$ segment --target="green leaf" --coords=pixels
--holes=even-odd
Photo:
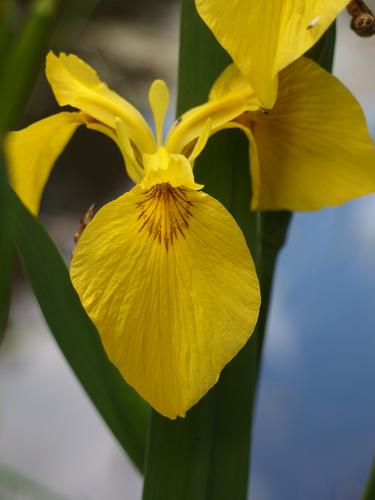
[[[143,467],[145,444],[149,418],[149,407],[125,381],[106,356],[96,329],[86,314],[72,285],[67,268],[55,246],[41,225],[26,209],[13,191],[12,202],[15,213],[15,242],[18,252],[46,321],[60,348],[79,380],[110,428],[140,471]]]
[[[46,45],[50,36],[52,23],[57,12],[58,0],[34,0],[31,7],[23,28],[14,41],[10,46],[2,68],[2,78],[0,84],[0,101],[1,105],[0,122],[0,131],[5,132],[10,128],[23,108],[30,93],[30,89],[39,70],[40,63],[46,49]]]

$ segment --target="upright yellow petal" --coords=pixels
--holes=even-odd
[[[62,112],[39,121],[19,131],[11,132],[6,136],[5,145],[5,152],[7,157],[11,184],[23,202],[32,213],[37,215],[43,190],[49,176],[52,167],[79,125],[85,123],[83,116],[79,113]]]
[[[246,342],[254,329],[259,309],[259,288],[254,266],[243,236],[234,220],[221,204],[206,194],[181,188],[173,188],[168,184],[159,184],[143,191],[139,186],[102,208],[84,232],[74,253],[71,270],[72,280],[85,308],[100,332],[103,343],[109,357],[129,383],[158,411],[169,418],[181,416],[215,384],[223,367],[232,359]]]
[[[170,100],[169,90],[166,84],[163,80],[155,80],[151,86],[149,90],[149,103],[153,114],[155,126],[155,130],[158,147],[162,145],[163,131],[163,127]]]
[[[199,13],[219,42],[229,53],[238,67],[251,84],[262,103],[262,107],[271,108],[275,103],[277,91],[277,76],[278,72],[306,52],[321,36],[337,15],[347,4],[349,0],[269,0],[265,1],[253,0],[196,0],[196,5]]]
[[[327,206],[334,206],[368,193],[375,192],[375,149],[368,132],[364,116],[359,104],[347,89],[335,78],[312,61],[306,58],[302,58],[281,72],[278,99],[274,108],[267,114],[257,113],[253,114],[252,132],[256,143],[259,157],[259,178],[255,184],[260,187],[253,200],[253,208],[268,210],[314,210]]]
[[[58,102],[60,106],[70,105],[83,111],[95,119],[115,130],[115,120],[118,116],[123,122],[127,133],[140,151],[151,153],[156,149],[151,129],[137,109],[109,88],[99,78],[95,70],[75,55],[62,53],[58,56],[51,52],[47,55],[46,66],[46,75]]]

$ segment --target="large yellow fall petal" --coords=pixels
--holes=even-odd
[[[265,1],[253,0],[196,0],[196,5],[199,13],[220,43],[229,53],[241,71],[251,84],[265,108],[271,108],[275,103],[277,91],[277,73],[307,51],[321,36],[337,15],[347,4],[349,0],[269,0]]]
[[[100,332],[105,349],[126,380],[159,412],[171,418],[184,415],[216,382],[222,369],[237,353],[246,342],[254,329],[259,309],[259,288],[253,262],[243,236],[234,220],[221,204],[206,194],[181,188],[173,188],[168,184],[159,184],[143,191],[139,186],[102,208],[84,232],[74,253],[71,269],[72,280],[85,308]]]
[[[46,64],[46,75],[58,102],[60,106],[70,105],[83,111],[98,121],[115,130],[116,126],[116,117],[121,118],[128,135],[140,151],[151,153],[156,149],[151,129],[137,109],[102,82],[94,69],[75,55],[62,53],[58,56],[51,52],[47,55]]]
[[[259,157],[259,178],[255,184],[260,188],[253,201],[253,208],[264,209],[314,210],[327,206],[334,206],[368,193],[375,192],[375,154],[374,145],[369,135],[363,113],[357,101],[339,81],[308,58],[301,58],[280,73],[279,94],[275,107],[268,114],[254,113],[255,125],[251,126]]]
[[[11,132],[6,136],[5,145],[5,152],[7,156],[10,180],[11,184],[23,202],[33,214],[37,214],[43,190],[53,166],[59,156],[71,138],[78,126],[86,123],[81,113],[62,112],[39,121],[19,131]]]

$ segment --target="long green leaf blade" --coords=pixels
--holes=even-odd
[[[24,26],[10,47],[2,71],[2,78],[0,84],[0,100],[1,104],[0,125],[0,130],[4,131],[9,129],[21,111],[29,95],[31,87],[39,70],[41,60],[46,49],[46,45],[49,39],[51,33],[52,23],[57,12],[58,0],[35,0],[32,4]]]
[[[14,193],[11,194],[15,213],[15,243],[22,262],[47,323],[65,357],[88,394],[114,434],[140,471],[143,467],[145,445],[149,416],[149,406],[127,385],[117,370],[108,359],[103,348],[97,331],[85,312],[71,283],[66,266],[55,246],[42,226],[26,209]]]

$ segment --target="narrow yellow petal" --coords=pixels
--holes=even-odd
[[[155,125],[157,144],[160,146],[162,143],[163,126],[166,114],[169,104],[169,92],[168,88],[166,84],[163,80],[155,80],[152,84],[149,91],[149,101],[151,109],[153,113]]]
[[[38,213],[42,193],[52,168],[57,159],[71,138],[78,126],[85,123],[83,116],[79,113],[62,112],[39,121],[19,131],[9,133],[5,140],[5,151],[8,162],[10,181],[12,186],[30,211],[34,214]]]
[[[259,154],[259,195],[252,207],[259,209],[270,210],[288,209],[293,210],[314,210],[327,206],[335,206],[355,198],[375,191],[375,149],[368,132],[364,116],[359,104],[347,89],[335,78],[312,61],[306,58],[302,58],[281,72],[278,99],[276,105],[268,114],[256,113],[252,116],[255,120],[252,130]]]
[[[192,162],[198,157],[205,147],[209,138],[211,134],[212,127],[212,123],[211,119],[208,119],[204,128],[201,134],[196,142],[192,152],[189,156],[189,161]]]
[[[268,0],[264,2],[257,0],[196,0],[196,5],[199,13],[219,42],[229,53],[238,67],[251,84],[262,103],[263,107],[270,108],[274,105],[277,93],[277,73],[302,55],[318,40],[335,18],[348,2],[348,0]]]
[[[128,135],[127,135],[125,126],[123,120],[120,118],[116,117],[115,122],[116,131],[117,137],[117,142],[125,160],[125,164],[127,172],[129,176],[135,183],[139,183],[142,179],[144,177],[144,173],[143,169],[139,164],[135,156],[135,154]]]
[[[255,95],[250,85],[246,82],[241,85],[234,85],[226,92],[221,88],[216,92],[210,93],[210,101],[194,108],[193,108],[182,115],[171,129],[166,140],[166,146],[169,151],[174,152],[181,152],[203,134],[208,118],[211,123],[211,135],[226,123],[232,120],[246,111],[252,111],[257,110],[260,106],[260,101]]]
[[[216,382],[222,369],[237,353],[250,337],[257,319],[260,301],[258,283],[253,263],[242,233],[231,216],[220,203],[204,193],[173,188],[166,183],[145,191],[137,187],[100,210],[84,232],[74,253],[71,270],[72,280],[83,304],[99,331],[107,353],[127,381],[160,413],[170,418],[184,415]]]
[[[83,111],[96,120],[115,130],[115,118],[118,117],[122,119],[128,135],[135,144],[139,150],[151,153],[156,149],[151,129],[137,109],[109,88],[99,78],[97,74],[90,66],[73,54],[62,53],[58,56],[51,52],[47,55],[46,66],[46,75],[58,102],[60,106],[70,105]]]

